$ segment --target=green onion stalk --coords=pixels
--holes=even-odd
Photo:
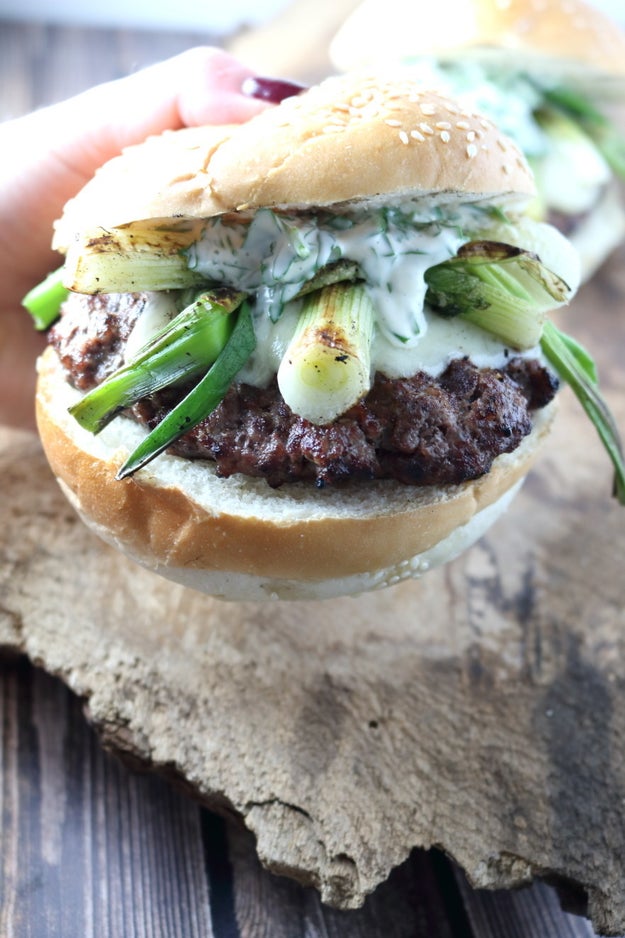
[[[120,479],[128,477],[144,466],[166,449],[182,435],[192,429],[213,411],[220,404],[238,373],[245,364],[254,350],[256,343],[250,305],[245,301],[239,310],[236,324],[228,340],[213,364],[199,382],[183,399],[148,435],[133,452],[120,469],[115,478]]]
[[[325,287],[307,296],[303,303],[295,332],[282,359],[277,376],[282,397],[293,411],[313,423],[328,424],[344,413],[369,391],[371,379],[371,347],[375,318],[375,310],[365,286],[340,283]]]
[[[614,468],[614,496],[625,506],[625,459],[622,441],[613,416],[600,391],[595,363],[587,350],[545,318],[546,311],[565,302],[568,298],[565,284],[544,268],[538,258],[525,252],[489,242],[475,242],[461,248],[457,256],[428,270],[426,276],[428,287],[426,301],[435,311],[447,316],[459,316],[496,335],[506,344],[521,350],[539,345],[559,377],[569,385],[594,426]]]
[[[625,137],[608,117],[604,114],[585,96],[578,91],[571,88],[556,87],[551,89],[543,89],[542,94],[547,105],[575,122],[586,135],[591,139],[614,173],[625,180]]]
[[[225,289],[202,293],[138,351],[134,357],[70,408],[70,412],[82,427],[97,434],[119,413],[139,400],[166,387],[190,380],[207,370],[219,356],[233,331],[235,319],[234,313],[245,299],[245,294]]]
[[[425,275],[427,286],[426,303],[442,316],[451,317],[459,315],[483,329],[494,334],[506,344],[516,349],[534,348],[539,343],[547,311],[567,302],[569,295],[568,287],[561,279],[544,267],[536,255],[511,245],[489,241],[472,241],[462,246],[454,258],[428,269]]]

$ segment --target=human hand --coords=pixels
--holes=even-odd
[[[78,192],[100,165],[118,154],[125,147],[139,142],[149,135],[186,126],[242,122],[268,105],[242,92],[243,83],[252,77],[251,72],[225,51],[208,47],[198,47],[124,78],[94,87],[78,96],[0,125],[0,148],[3,164],[0,192],[0,268],[2,283],[0,306],[0,424],[34,427],[35,359],[45,343],[21,305],[23,295],[61,262],[50,247],[53,221],[58,218],[66,201]]]

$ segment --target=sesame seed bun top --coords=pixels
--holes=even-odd
[[[372,65],[426,56],[449,59],[472,54],[498,62],[507,67],[528,67],[544,75],[545,69],[567,75],[567,79],[591,82],[609,78],[625,79],[625,33],[605,14],[581,0],[441,0],[428,8],[428,16],[424,17],[419,5],[398,0],[364,0],[343,24],[330,45],[330,57],[336,67],[343,71]]]
[[[56,226],[54,248],[64,251],[76,236],[90,230],[158,218],[209,217],[226,212],[254,210],[261,207],[302,208],[341,206],[346,203],[389,204],[426,196],[504,204],[531,197],[535,191],[532,175],[519,149],[488,120],[435,91],[426,90],[404,71],[390,76],[353,74],[334,77],[261,113],[242,126],[225,128],[210,127],[170,132],[130,148],[102,168],[90,183],[68,204]]]
[[[488,198],[497,201],[534,194],[531,172],[517,147],[500,133],[490,121],[437,92],[425,89],[405,70],[391,74],[352,74],[331,78],[251,120],[236,131],[214,153],[209,166],[213,192],[224,204],[243,209],[267,206],[308,207],[377,200],[386,202],[451,192],[463,199]]]

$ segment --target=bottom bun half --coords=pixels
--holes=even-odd
[[[55,351],[48,349],[39,361],[37,416],[42,444],[51,467],[68,499],[89,527],[140,564],[164,576],[218,598],[240,600],[329,598],[375,589],[413,577],[454,558],[478,539],[506,508],[525,477],[552,423],[553,405],[535,415],[534,429],[515,452],[498,457],[489,473],[475,481],[456,486],[418,488],[393,482],[360,483],[344,489],[317,489],[299,482],[272,489],[264,481],[236,475],[226,479],[218,478],[210,463],[163,454],[128,480],[116,481],[117,469],[146,433],[138,424],[120,416],[96,437],[81,428],[68,413],[68,407],[81,396],[65,382]]]

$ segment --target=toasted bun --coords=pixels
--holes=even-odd
[[[330,45],[330,58],[338,69],[346,70],[417,57],[430,56],[449,59],[470,54],[492,58],[513,67],[522,63],[523,67],[566,72],[574,79],[582,65],[587,81],[609,77],[625,79],[625,35],[614,22],[596,8],[579,0],[443,0],[430,6],[426,17],[418,4],[395,0],[363,0],[342,26]]]
[[[531,196],[535,190],[531,174],[517,147],[481,116],[465,112],[460,105],[434,92],[427,91],[402,72],[388,77],[353,75],[332,78],[234,128],[207,127],[170,132],[129,149],[102,168],[78,196],[69,203],[56,226],[54,247],[65,252],[76,236],[93,229],[176,216],[202,218],[228,212],[268,207],[307,208],[357,202],[394,201],[443,194],[473,201],[486,198],[499,204]]]
[[[55,352],[49,348],[40,360],[37,400],[37,418],[42,442],[51,467],[76,510],[99,535],[142,564],[174,580],[226,599],[321,598],[364,591],[416,576],[460,553],[484,532],[507,505],[532,464],[536,450],[551,426],[552,408],[539,413],[534,430],[514,453],[498,457],[489,473],[475,482],[454,486],[421,489],[392,482],[358,484],[348,489],[317,490],[300,482],[273,490],[263,481],[243,477],[217,478],[211,465],[164,454],[129,480],[115,481],[118,467],[145,432],[131,421],[120,417],[96,437],[81,429],[66,410],[80,395],[66,384]]]

